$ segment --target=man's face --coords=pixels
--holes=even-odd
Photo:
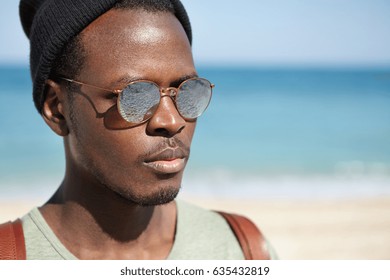
[[[128,200],[139,204],[150,205],[169,202],[175,197],[179,190],[184,168],[189,155],[189,151],[195,127],[195,122],[186,122],[179,114],[172,100],[168,97],[162,98],[156,111],[150,120],[137,126],[131,126],[120,117],[117,110],[115,94],[82,85],[67,106],[69,113],[66,117],[70,132],[66,138],[67,160],[87,184],[102,184]],[[196,75],[189,43],[181,24],[172,14],[160,12],[151,13],[140,10],[110,10],[87,27],[82,33],[82,41],[86,54],[84,66],[76,79],[82,82],[109,89],[121,89],[130,82],[136,80],[150,80],[162,87],[178,86],[186,77],[191,77]]]

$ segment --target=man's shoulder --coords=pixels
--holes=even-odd
[[[187,226],[181,230],[195,230],[203,232],[209,231],[218,232],[232,232],[228,224],[224,218],[217,212],[212,210],[200,207],[194,204],[189,203],[185,201],[180,200],[176,201],[178,214],[177,215],[177,226]]]
[[[47,223],[38,209],[39,208],[33,208],[32,210],[21,218],[23,225],[23,231],[24,233],[27,259],[52,260],[58,260],[69,259],[73,260],[77,258],[71,254],[58,239],[55,234]]]
[[[206,209],[181,201],[178,204],[178,228],[193,238],[192,245],[201,247],[206,244],[224,253],[215,257],[219,259],[240,259],[244,258],[243,249],[249,259],[279,259],[273,247],[253,222],[249,219],[240,215],[214,211]]]
[[[176,200],[177,207],[178,211],[178,217],[182,217],[186,218],[191,217],[197,219],[194,221],[202,222],[203,220],[203,222],[211,220],[217,220],[224,221],[223,217],[214,211],[209,209],[204,208],[189,202],[182,200]]]
[[[202,208],[184,201],[177,200],[177,220],[175,241],[169,259],[243,259],[243,253],[237,240],[229,225],[223,217],[214,211]]]
[[[15,233],[15,225],[13,231],[10,232],[10,236],[14,238],[8,238],[4,243],[0,242],[0,253],[3,251],[7,252],[15,243],[16,247],[14,249],[19,253],[23,252],[23,257],[18,259],[35,259],[46,260],[65,259],[53,244],[55,239],[56,239],[54,234],[41,215],[37,207],[32,209],[32,210],[16,221],[19,222],[1,224],[0,227],[2,229],[4,226],[18,224],[20,225],[20,233]],[[2,254],[0,254],[0,259],[2,259]],[[1,229],[0,235],[1,235],[3,231]]]

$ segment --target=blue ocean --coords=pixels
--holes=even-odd
[[[273,68],[227,67],[199,67],[199,75],[208,79],[216,85],[211,104],[205,114],[199,119],[182,188],[185,195],[221,197],[263,198],[307,198],[371,196],[390,195],[390,69]],[[50,195],[60,183],[64,172],[64,160],[62,140],[49,129],[37,113],[32,103],[30,74],[27,67],[17,66],[0,66],[0,198],[19,197],[42,197]]]

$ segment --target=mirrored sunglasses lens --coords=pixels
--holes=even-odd
[[[191,79],[182,84],[178,93],[176,101],[177,107],[181,115],[185,118],[194,119],[200,116],[207,108],[211,98],[212,91],[210,82],[204,79]]]
[[[119,96],[119,103],[118,105],[121,116],[127,121],[133,123],[139,123],[144,121],[150,118],[153,114],[159,104],[160,96],[159,88],[154,84],[150,82],[136,82],[127,86]]]

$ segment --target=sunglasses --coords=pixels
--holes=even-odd
[[[144,80],[135,81],[130,83],[124,88],[120,90],[112,90],[99,87],[63,77],[57,77],[63,80],[74,83],[91,87],[110,92],[118,95],[117,102],[118,111],[123,119],[130,123],[137,124],[145,122],[151,118],[159,105],[161,97],[170,97],[173,101],[180,115],[187,121],[192,121],[199,117],[206,109],[210,102],[214,85],[206,79],[197,77],[188,79],[182,82],[177,88],[173,87],[162,88],[155,83],[150,81]]]

